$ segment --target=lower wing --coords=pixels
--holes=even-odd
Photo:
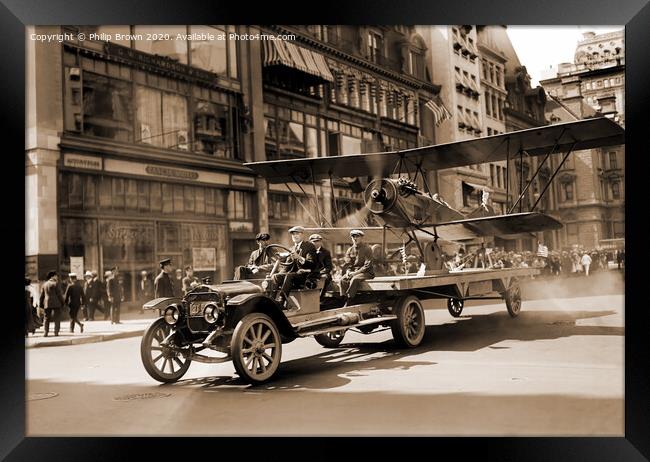
[[[546,214],[534,212],[528,212],[458,220],[434,225],[421,226],[420,230],[431,231],[442,239],[452,241],[464,240],[488,236],[507,237],[512,238],[530,233],[556,229],[560,229],[562,225],[558,220]]]

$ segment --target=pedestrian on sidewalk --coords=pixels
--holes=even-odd
[[[106,284],[108,300],[110,304],[110,308],[111,324],[121,324],[120,319],[120,312],[121,304],[124,300],[122,286],[119,282],[118,276],[119,272],[118,267],[112,267],[111,274],[107,280]]]
[[[139,291],[139,298],[141,302],[139,312],[140,314],[144,313],[142,306],[146,302],[151,300],[153,295],[153,286],[152,282],[148,277],[148,273],[146,270],[142,270],[140,274],[141,274],[141,278],[139,282],[138,293]]]
[[[59,285],[59,279],[56,271],[50,271],[47,275],[47,280],[42,287],[40,295],[39,306],[45,311],[44,320],[44,337],[48,337],[50,324],[54,320],[54,335],[58,337],[60,329],[60,313],[65,303],[65,301]]]
[[[107,290],[107,281],[112,275],[111,269],[104,272],[104,280],[100,282],[100,286],[102,304],[104,309],[104,320],[108,320],[110,317],[110,306],[111,306]]]
[[[592,262],[592,258],[590,256],[586,251],[582,256],[580,262],[582,266],[584,269],[585,274],[588,278],[589,274],[590,266]]]
[[[194,276],[192,266],[189,265],[185,267],[185,272],[186,276],[182,279],[182,293],[183,297],[186,294],[199,284],[198,278]]]
[[[174,293],[176,297],[182,297],[183,295],[182,271],[180,268],[179,268],[175,270],[176,277],[172,280],[174,289]]]
[[[31,284],[31,280],[29,278],[25,278],[25,336],[27,337],[29,333],[34,334],[36,329],[41,326],[37,321],[34,314],[34,308],[33,297],[30,288]]]
[[[79,280],[78,282],[76,273],[69,273],[70,282],[71,281],[67,288],[64,296],[65,302],[69,307],[70,323],[70,332],[74,333],[75,324],[80,325],[80,332],[83,333],[84,326],[77,318],[80,308],[87,304],[83,288]]]
[[[85,280],[83,288],[86,301],[86,308],[88,316],[88,320],[94,321],[95,310],[97,309],[98,294],[98,290],[97,283],[94,279],[93,275],[91,271],[86,271],[84,278]]]

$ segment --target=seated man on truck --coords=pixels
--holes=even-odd
[[[367,244],[363,242],[364,234],[362,230],[350,230],[350,235],[354,245],[347,250],[345,258],[349,263],[344,269],[344,273],[340,281],[340,295],[347,298],[348,305],[355,296],[361,282],[375,277],[373,265],[374,265],[373,253],[371,247]]]
[[[291,255],[293,262],[291,266],[283,268],[282,272],[273,275],[273,288],[280,287],[276,300],[286,306],[291,288],[299,288],[303,287],[308,279],[318,279],[318,273],[317,269],[318,259],[316,252],[316,247],[311,242],[304,240],[304,229],[301,225],[290,228],[289,232],[294,243]]]
[[[271,236],[267,233],[259,233],[256,237],[258,248],[251,253],[247,266],[236,266],[234,278],[236,280],[249,279],[263,279],[273,266],[273,252],[270,252],[267,248]]]

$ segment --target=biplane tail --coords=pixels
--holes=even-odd
[[[431,229],[440,238],[451,241],[472,239],[482,237],[493,236],[515,238],[526,234],[562,228],[562,223],[550,216],[543,213],[533,212],[511,214],[462,219],[428,226],[419,226],[423,230]]]

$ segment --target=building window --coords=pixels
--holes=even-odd
[[[217,74],[223,75],[227,74],[228,64],[228,39],[225,29],[216,28],[205,26],[190,26],[190,34],[207,34],[220,35],[222,34],[226,36],[226,40],[194,40],[190,41],[190,51],[191,65]],[[230,58],[236,60],[236,55]]]
[[[425,76],[425,71],[424,58],[423,54],[418,51],[410,50],[409,53],[409,70],[412,75],[420,79],[424,80]]]
[[[187,26],[179,26],[175,25],[169,26],[162,26],[144,25],[134,27],[134,34],[142,34],[145,40],[135,40],[134,43],[137,50],[152,54],[166,56],[175,60],[183,64],[188,64],[188,45],[186,40],[182,39],[177,39],[177,35],[187,36]],[[148,37],[152,38],[152,40],[146,39]]]
[[[170,149],[188,150],[188,129],[187,98],[179,95],[165,92],[150,88],[136,85],[136,100],[137,108],[136,115],[139,129],[136,141]]]
[[[228,197],[228,218],[234,220],[249,220],[253,219],[254,213],[253,207],[255,194],[251,192],[245,191],[240,191],[230,190]]]
[[[569,201],[573,201],[574,195],[574,186],[572,182],[567,182],[562,184],[563,198],[565,202]]]
[[[368,34],[368,58],[373,62],[377,63],[381,63],[383,56],[382,50],[383,46],[382,42],[383,42],[382,36],[374,31],[370,31]]]
[[[199,100],[195,100],[193,113],[194,121],[194,149],[198,152],[212,155],[221,158],[238,158],[238,133],[235,122],[237,114],[236,108],[225,105]]]
[[[618,168],[617,163],[617,156],[616,152],[609,152],[609,168],[612,169],[616,169]]]
[[[318,118],[313,115],[286,108],[267,105],[265,119],[265,141],[266,155],[269,160],[288,159],[300,157],[318,157],[320,151],[318,144]]]
[[[567,243],[570,244],[577,244],[578,242],[578,225],[574,223],[570,223],[566,225],[567,235]]]
[[[620,183],[619,181],[615,181],[611,183],[612,193],[612,197],[615,201],[616,200],[620,199]]]
[[[128,82],[88,72],[83,72],[83,131],[84,135],[103,137],[121,141],[133,141],[133,118],[132,91],[131,86]]]

